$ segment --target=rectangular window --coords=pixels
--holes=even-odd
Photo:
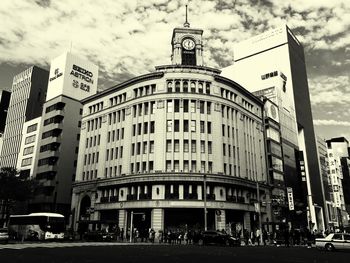
[[[200,133],[204,133],[205,131],[205,122],[204,121],[200,121]]]
[[[204,111],[205,105],[204,101],[200,101],[200,113],[203,114],[204,114]]]
[[[179,160],[174,160],[174,168],[175,172],[179,172]]]
[[[184,140],[184,152],[189,152],[189,141],[188,140]]]
[[[211,134],[211,122],[208,122],[207,125],[207,133],[210,134]]]
[[[173,104],[172,100],[167,100],[167,111],[168,113],[172,113],[173,111]]]
[[[208,169],[209,173],[212,173],[212,162],[208,162]]]
[[[154,153],[154,141],[150,141],[149,148],[149,153]]]
[[[171,162],[172,161],[168,160],[166,162],[166,170],[167,172],[171,172],[172,168],[171,170]]]
[[[137,154],[138,156],[141,152],[141,144],[139,141],[137,144]]]
[[[31,165],[32,161],[32,157],[28,157],[30,158],[23,159],[21,165],[22,167]]]
[[[191,113],[195,113],[196,111],[196,101],[192,100],[191,99],[190,105],[191,103]]]
[[[183,111],[187,113],[189,110],[189,100],[185,99],[187,100],[183,100]]]
[[[205,162],[203,161],[201,161],[201,172],[205,172]]]
[[[225,134],[225,125],[223,123],[222,128],[222,135],[224,138]]]
[[[212,154],[212,142],[210,141],[208,141],[208,154]]]
[[[205,153],[205,141],[201,141],[201,146],[200,144],[201,149],[201,153]]]
[[[155,123],[156,122],[152,121],[150,123],[150,133],[154,133],[155,129]]]
[[[150,114],[154,114],[155,108],[156,108],[156,104],[155,101],[151,101]]]
[[[180,127],[178,126],[180,126],[179,121],[180,120],[174,120],[174,132],[179,132]]]
[[[33,153],[34,147],[35,146],[32,146],[24,148],[23,155],[27,155]]]
[[[223,156],[226,156],[226,146],[227,145],[223,144]]]
[[[147,142],[143,142],[143,154],[146,154],[147,152]]]
[[[191,151],[192,153],[196,153],[196,140],[192,140],[191,143]]]
[[[171,148],[172,148],[171,144],[171,140],[167,140],[166,143],[166,152],[171,152]]]
[[[139,135],[141,135],[142,128],[142,124],[140,123],[138,124],[137,133]]]
[[[131,150],[131,156],[134,156],[135,154],[135,145],[136,144],[132,143]]]
[[[188,132],[189,130],[189,121],[188,120],[184,120],[184,132]]]
[[[186,160],[184,162],[184,172],[189,172],[189,162],[190,161]]]
[[[210,115],[211,113],[211,102],[207,102],[207,114]]]
[[[191,132],[196,132],[196,121],[195,120],[191,120]]]
[[[35,141],[36,135],[31,135],[33,136],[26,137],[25,142],[25,144],[33,143]]]
[[[172,132],[172,120],[167,120],[167,127],[166,128],[167,132]]]
[[[144,114],[147,115],[148,115],[149,111],[149,105],[150,104],[146,103],[144,105]]]
[[[37,126],[39,126],[37,124],[33,124],[33,125],[28,126],[27,131],[27,133],[30,133],[37,130]]]
[[[174,152],[179,152],[180,148],[179,150],[180,146],[179,143],[180,145],[179,140],[174,140]]]
[[[174,101],[174,112],[179,112],[180,110],[180,100],[176,99]]]
[[[137,135],[136,134],[136,124],[133,124],[132,135],[133,136]],[[119,135],[119,134],[118,133],[118,135]]]
[[[196,161],[192,161],[191,164],[191,171],[196,172],[197,168],[196,167]]]

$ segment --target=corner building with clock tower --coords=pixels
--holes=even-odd
[[[259,224],[256,203],[260,196],[262,222],[269,222],[270,210],[268,206],[269,190],[266,167],[263,127],[263,103],[239,84],[220,75],[220,70],[203,66],[203,53],[202,30],[191,28],[186,21],[183,28],[174,28],[171,42],[172,48],[171,65],[157,66],[154,72],[133,78],[87,98],[83,100],[83,113],[76,179],[73,185],[72,206],[72,222],[75,230],[95,229],[113,225],[119,227],[126,234],[130,227],[139,229],[140,235],[151,228],[156,232],[156,238],[160,231],[183,230],[224,229],[231,233],[238,230],[254,230]],[[259,183],[259,197],[256,190]]]

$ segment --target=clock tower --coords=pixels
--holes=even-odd
[[[173,65],[184,65],[199,66],[203,66],[203,58],[202,54],[203,50],[202,38],[203,30],[190,28],[190,24],[187,20],[187,5],[186,8],[186,19],[183,28],[174,28],[171,42],[172,46],[172,52],[171,59]]]

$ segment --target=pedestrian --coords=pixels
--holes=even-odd
[[[260,238],[261,232],[259,228],[257,228],[255,234],[256,239],[258,247],[260,244]]]
[[[291,246],[290,245],[289,237],[290,238],[289,230],[287,227],[284,232],[284,236],[285,246],[287,247]]]
[[[266,230],[264,229],[263,228],[262,235],[263,241],[263,245],[266,246],[266,242],[268,238],[268,234]]]

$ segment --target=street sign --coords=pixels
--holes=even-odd
[[[291,187],[287,187],[287,193],[288,201],[289,209],[290,211],[294,210],[294,204],[293,193],[293,189]]]

